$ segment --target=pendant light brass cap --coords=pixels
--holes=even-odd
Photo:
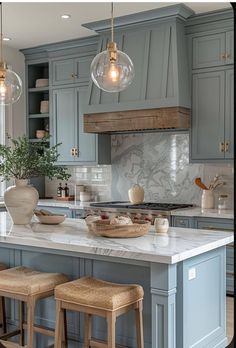
[[[110,42],[109,44],[108,42],[107,49],[112,52],[116,52],[117,50],[117,46],[116,42]]]
[[[7,68],[7,63],[5,62],[0,62],[0,70],[3,71],[1,70],[6,70]]]

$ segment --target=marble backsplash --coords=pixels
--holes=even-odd
[[[132,134],[112,135],[112,166],[85,166],[69,167],[69,171],[72,175],[68,182],[71,194],[74,194],[74,184],[83,184],[92,195],[92,198],[100,201],[117,200],[128,200],[128,189],[135,183],[142,185],[145,191],[145,201],[180,203],[190,203],[200,205],[200,202],[202,190],[195,185],[194,180],[197,177],[201,177],[204,183],[208,185],[211,179],[217,174],[221,175],[226,184],[217,190],[215,190],[215,204],[217,207],[217,200],[220,193],[228,193],[228,207],[233,208],[233,164],[189,164],[189,137],[188,133],[183,133],[163,132],[161,133],[140,133]],[[55,197],[59,181],[46,179],[46,195]]]
[[[164,133],[126,134],[112,136],[112,199],[117,200],[128,200],[128,190],[133,184],[137,183],[144,187],[145,193],[145,200],[150,201],[180,203],[192,203],[200,205],[201,191],[194,183],[195,177],[201,177],[206,186],[212,178],[217,174],[222,175],[225,185],[215,191],[215,202],[221,193],[229,194],[228,207],[231,208],[233,203],[233,164],[189,164],[189,134],[185,133],[180,133],[162,132]]]

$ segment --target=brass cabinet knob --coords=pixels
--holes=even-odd
[[[225,152],[225,143],[224,142],[220,142],[219,147],[219,151],[221,152]]]
[[[222,54],[221,55],[221,59],[226,59],[226,54],[224,53]]]
[[[225,58],[227,59],[231,58],[231,55],[228,53],[226,53]]]
[[[225,152],[229,152],[229,143],[227,140],[225,143]]]

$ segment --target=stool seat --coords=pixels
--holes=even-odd
[[[55,298],[58,300],[82,305],[106,310],[113,311],[123,307],[140,300],[143,299],[144,294],[143,289],[140,285],[132,284],[117,284],[105,281],[90,277],[83,277],[83,278],[60,285],[55,288]]]
[[[54,290],[55,286],[64,282],[68,281],[67,277],[62,274],[58,273],[47,273],[35,271],[27,267],[20,266],[0,271],[0,291],[5,291],[8,293],[13,293],[15,294],[29,296]]]
[[[0,263],[0,271],[1,271],[7,268],[7,267],[4,263]]]

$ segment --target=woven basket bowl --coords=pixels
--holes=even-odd
[[[140,220],[136,221],[134,224],[120,225],[112,225],[110,224],[110,220],[99,220],[91,223],[89,227],[90,231],[95,233],[96,235],[111,238],[128,238],[139,237],[144,235],[147,234],[150,228],[151,223],[146,221]]]

